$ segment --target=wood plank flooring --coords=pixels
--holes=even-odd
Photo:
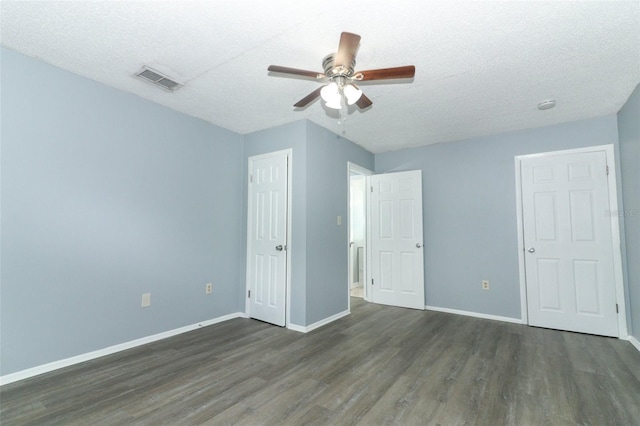
[[[2,387],[0,391],[0,424],[5,425],[45,425],[52,424],[97,425],[139,424],[274,425],[394,425],[640,425],[640,353],[626,341],[439,313],[374,305],[352,298],[352,314],[307,335],[247,319],[236,319]]]

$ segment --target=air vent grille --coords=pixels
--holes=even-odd
[[[177,89],[182,86],[182,84],[148,67],[144,66],[139,72],[134,75],[144,80],[152,83],[164,89],[169,91],[173,91]]]

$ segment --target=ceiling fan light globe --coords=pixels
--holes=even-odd
[[[338,85],[334,82],[333,82],[322,88],[321,92],[321,96],[323,100],[328,103],[336,101],[340,97]]]
[[[345,96],[347,100],[348,105],[352,105],[354,104],[359,100],[363,93],[361,90],[350,84],[345,86],[343,90]]]
[[[342,108],[342,105],[340,96],[337,97],[337,98],[330,101],[327,101],[326,104],[327,107],[330,108],[338,110]]]

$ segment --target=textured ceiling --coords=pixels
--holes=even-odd
[[[205,2],[167,1],[0,2],[2,46],[243,134],[306,118],[376,153],[384,151],[542,126],[617,113],[640,79],[640,2],[490,2],[348,1],[342,2],[218,0]],[[362,35],[356,70],[415,64],[417,73],[413,81],[360,86],[375,104],[365,111],[353,110],[341,121],[318,100],[301,111],[291,105],[319,86],[315,81],[270,76],[266,67],[271,64],[322,71],[321,58],[336,50],[342,30]],[[171,94],[131,76],[146,64],[187,84]],[[558,106],[548,111],[537,111],[537,102],[555,97]]]

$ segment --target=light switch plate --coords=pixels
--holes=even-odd
[[[143,295],[142,293],[141,307],[146,307],[150,306],[151,302],[151,294],[149,293],[144,293]]]

